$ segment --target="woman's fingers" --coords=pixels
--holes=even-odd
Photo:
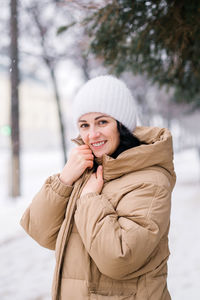
[[[60,180],[69,185],[72,185],[82,174],[85,170],[85,169],[90,168],[90,170],[93,166],[94,156],[91,150],[88,145],[82,145],[77,147],[72,150],[69,156],[69,158],[61,173],[60,174]]]
[[[91,155],[94,159],[94,156],[90,148],[79,148],[83,146],[78,146],[80,147],[75,148],[73,152],[74,155],[84,156],[83,157],[86,155]]]
[[[77,151],[85,152],[88,153],[86,152],[92,153],[92,151],[88,145],[84,144],[84,145],[79,146],[75,148]]]
[[[76,152],[85,154],[90,153],[92,153],[92,150],[90,149],[76,149]]]
[[[84,145],[77,146],[77,148],[82,149],[90,149],[88,145],[86,144],[82,144]]]
[[[85,195],[86,194],[91,192],[95,192],[100,193],[103,187],[103,182],[104,184],[103,177],[103,170],[102,166],[99,166],[97,169],[96,173],[93,173],[84,187],[82,191],[81,196]]]
[[[84,160],[94,160],[94,156],[91,154],[86,154],[84,155],[80,155],[80,157]]]
[[[103,169],[102,165],[99,165],[96,172],[96,178],[100,180],[103,179]]]

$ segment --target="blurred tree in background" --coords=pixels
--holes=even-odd
[[[194,126],[190,126],[188,120],[200,120],[200,113],[194,111],[200,107],[200,63],[199,59],[200,53],[199,41],[200,27],[200,2],[196,0],[187,1],[167,0],[148,1],[134,0],[106,0],[86,1],[75,0],[71,1],[57,0],[60,5],[71,6],[82,11],[82,17],[78,20],[84,29],[89,38],[87,43],[88,49],[85,53],[94,55],[103,62],[107,72],[114,73],[118,76],[122,77],[131,89],[139,108],[139,115],[143,125],[165,126],[172,129],[171,126],[174,121],[181,130],[176,130],[178,135],[174,139],[177,150],[194,147],[200,148],[199,122],[195,122],[197,130],[194,130]],[[62,26],[61,32],[65,31],[65,26]],[[161,124],[157,121],[161,118]]]
[[[28,1],[30,2],[21,4],[21,10],[27,13],[28,18],[24,24],[24,28],[23,32],[27,39],[35,39],[37,44],[37,51],[33,47],[32,42],[30,47],[25,46],[28,52],[24,52],[30,56],[37,56],[39,61],[41,60],[44,64],[48,71],[51,80],[54,96],[56,103],[60,130],[62,150],[63,150],[63,162],[65,163],[67,160],[66,137],[66,128],[63,118],[61,103],[61,99],[57,79],[57,66],[59,62],[67,58],[66,48],[62,47],[56,46],[55,40],[56,27],[58,23],[57,18],[59,15],[61,19],[63,16],[60,11],[54,3],[54,1],[49,1],[45,3],[38,1]],[[35,29],[30,36],[30,27]],[[46,13],[48,10],[48,14]]]
[[[11,0],[10,3],[10,47],[9,51],[10,57],[10,72],[11,108],[10,116],[11,130],[11,144],[12,152],[11,167],[12,171],[11,180],[11,193],[12,197],[16,197],[20,195],[20,137],[19,122],[20,118],[19,113],[19,87],[20,79],[18,63],[18,21],[18,0]]]
[[[197,0],[183,1],[173,0],[142,1],[140,0],[110,0],[108,1],[102,1],[100,7],[93,7],[84,23],[91,39],[90,49],[99,57],[103,58],[106,66],[109,66],[112,71],[119,75],[125,71],[130,71],[134,73],[146,74],[154,83],[174,87],[174,99],[178,102],[194,103],[195,107],[200,106],[200,38],[200,2]]]

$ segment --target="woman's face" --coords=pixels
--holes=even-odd
[[[78,124],[81,137],[85,144],[89,146],[93,153],[96,157],[100,157],[104,154],[110,155],[115,152],[120,142],[120,138],[119,133],[117,128],[117,124],[116,120],[109,116],[105,114],[99,113],[87,113],[79,118]]]

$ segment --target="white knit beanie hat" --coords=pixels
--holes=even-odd
[[[120,122],[125,126],[132,132],[136,126],[136,105],[130,91],[124,82],[110,75],[102,75],[94,78],[90,80],[83,85],[78,92],[74,100],[73,107],[73,114],[74,120],[76,124],[81,116],[87,113],[93,112],[97,112],[104,113],[112,117]]]

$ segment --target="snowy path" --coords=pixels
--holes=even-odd
[[[200,280],[200,240],[199,236],[200,224],[200,185],[185,185],[177,184],[174,193],[172,206],[171,225],[169,238],[171,255],[169,261],[169,269],[168,284],[172,298],[172,300],[199,300],[200,298],[199,294]]]
[[[50,296],[52,276],[52,272],[54,267],[54,261],[53,252],[38,246],[35,242],[22,232],[19,236],[19,234],[11,239],[4,241],[4,243],[0,245],[1,270],[0,271],[0,300],[49,300]]]
[[[6,192],[0,189],[0,300],[51,300],[50,294],[54,265],[54,252],[41,247],[29,237],[25,233],[19,226],[19,220],[25,208],[31,200],[33,194],[37,191],[47,174],[52,174],[56,172],[59,165],[59,157],[54,154],[52,159],[51,155],[45,154],[46,162],[43,155],[41,158],[37,155],[37,159],[34,155],[24,157],[24,161],[26,178],[24,178],[24,197],[14,203],[5,198]],[[171,224],[170,235],[170,246],[171,254],[169,262],[169,270],[168,285],[173,300],[199,300],[200,260],[200,240],[199,236],[200,224],[200,186],[198,182],[200,175],[197,158],[195,152],[189,152],[177,155],[175,161],[178,178],[176,187],[173,194]],[[1,167],[0,173],[0,184],[5,177]],[[1,166],[5,163],[6,159],[1,154],[0,159]],[[43,173],[38,177],[38,162]],[[49,162],[54,162],[54,170],[50,169]]]

